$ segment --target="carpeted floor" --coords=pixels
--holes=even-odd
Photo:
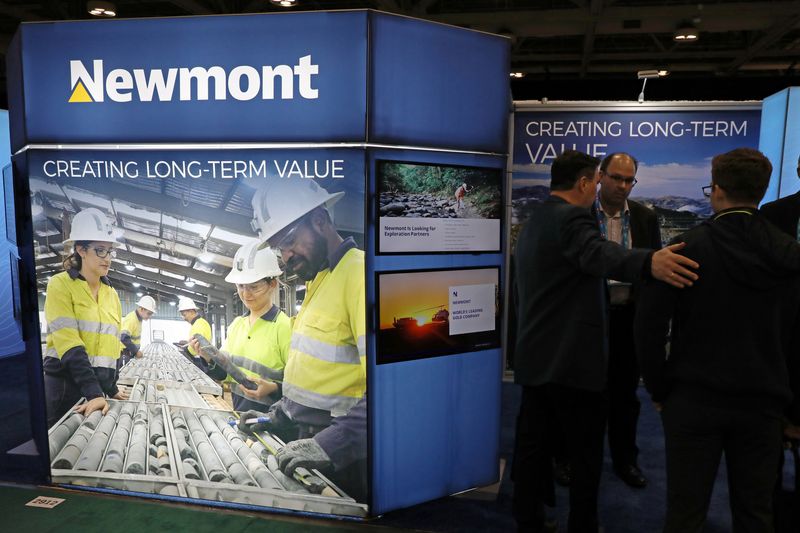
[[[656,533],[661,531],[665,512],[666,483],[663,432],[659,416],[652,406],[644,388],[640,388],[639,396],[642,403],[637,442],[640,449],[639,463],[650,482],[645,489],[631,489],[614,475],[607,447],[599,500],[600,519],[606,533]],[[384,525],[412,528],[428,531],[449,532],[478,531],[487,532],[514,531],[514,523],[510,515],[513,486],[509,477],[509,469],[505,469],[496,498],[492,500],[482,500],[472,493],[457,497],[449,497],[404,510],[389,513],[376,522]],[[728,502],[727,480],[723,458],[721,462],[705,529],[705,533],[726,533],[731,531],[731,518]],[[520,401],[520,389],[511,383],[503,383],[503,416],[501,449],[504,459],[510,461],[513,447],[514,423]],[[557,487],[557,507],[552,511],[561,526],[561,532],[566,530],[567,517],[568,489]],[[787,462],[784,469],[784,487],[791,487],[794,483],[794,465],[787,453]]]
[[[378,531],[408,530],[438,532],[500,532],[515,531],[510,512],[510,499],[513,488],[507,468],[503,468],[503,479],[495,486],[433,501],[407,509],[395,511],[364,523],[326,520],[281,515],[220,510],[180,504],[164,504],[134,498],[63,491],[57,489],[16,486],[0,486],[0,531],[50,532],[67,533],[74,531],[84,533],[117,530],[177,533],[184,531],[226,533],[269,531],[292,533],[310,531]],[[606,533],[658,533],[661,529],[664,514],[665,488],[663,438],[660,421],[641,388],[642,411],[639,428],[640,465],[650,481],[647,488],[640,490],[629,488],[612,473],[610,459],[606,458],[600,492],[600,517]],[[731,530],[724,463],[720,466],[705,533],[723,533]],[[503,417],[501,446],[503,467],[509,462],[513,443],[514,423],[519,403],[519,388],[506,382],[503,388]],[[51,510],[33,508],[23,505],[39,494],[67,498],[66,502]],[[567,489],[558,487],[555,515],[565,531],[567,513]],[[785,486],[794,483],[794,466],[789,458],[785,470]]]

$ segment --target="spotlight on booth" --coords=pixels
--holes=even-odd
[[[637,100],[640,104],[644,102],[644,93],[646,85],[648,79],[657,79],[669,75],[669,71],[664,69],[660,70],[654,69],[649,70],[641,70],[637,72],[637,79],[643,80],[642,88]]]

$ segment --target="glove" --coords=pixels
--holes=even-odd
[[[290,442],[279,451],[276,456],[280,469],[288,476],[292,476],[298,467],[302,467],[308,469],[328,469],[331,465],[331,460],[328,455],[313,438],[307,438]]]
[[[269,421],[250,424],[244,423],[248,420],[254,418],[265,418],[270,419],[269,414],[253,410],[249,410],[241,414],[237,425],[238,429],[244,433],[249,434],[256,432],[268,431],[271,424]]]

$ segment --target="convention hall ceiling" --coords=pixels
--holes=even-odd
[[[323,10],[371,8],[504,35],[512,39],[511,70],[526,75],[522,80],[511,82],[515,91],[535,83],[559,81],[567,89],[571,81],[582,85],[588,80],[628,79],[635,83],[637,70],[668,69],[671,77],[714,80],[791,77],[795,82],[800,54],[800,1],[752,1],[714,0],[702,3],[682,0],[299,0],[294,10]],[[131,18],[287,11],[266,0],[224,1],[220,0],[115,0],[118,16]],[[92,18],[87,12],[85,1],[29,0],[0,0],[0,50],[4,53],[19,21],[75,20]],[[695,41],[674,41],[675,33],[681,29],[695,29],[699,38]]]

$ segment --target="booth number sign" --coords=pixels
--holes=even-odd
[[[59,498],[38,496],[29,502],[25,504],[27,506],[45,508],[49,509],[53,508],[61,503],[66,500]]]

